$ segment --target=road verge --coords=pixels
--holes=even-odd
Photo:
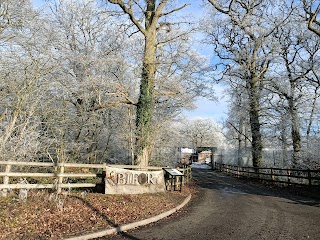
[[[177,211],[183,207],[189,202],[191,198],[191,193],[181,204],[174,208],[170,210],[150,218],[135,222],[118,226],[116,227],[110,228],[96,232],[74,237],[69,238],[65,238],[65,240],[84,240],[96,238],[114,234],[121,232],[126,231],[158,221],[164,218],[169,216]]]

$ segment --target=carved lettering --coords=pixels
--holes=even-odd
[[[133,176],[133,185],[135,185],[139,183],[138,180],[139,174],[133,174],[134,178]]]
[[[152,174],[148,174],[148,184],[157,184],[157,181],[155,177],[154,178]]]
[[[147,183],[148,178],[147,180],[147,174],[143,173],[141,173],[140,175],[139,173],[138,180],[139,184],[142,185],[146,183]]]
[[[117,184],[121,185],[125,185],[127,183],[127,179],[125,178],[127,178],[127,174],[125,173],[118,173],[117,176]]]
[[[133,182],[133,174],[129,173],[127,175],[127,184],[131,185]]]
[[[114,168],[108,166],[106,169],[105,182],[105,190],[106,194],[127,194],[138,193],[136,194],[151,192],[164,192],[165,188],[164,175],[162,170],[156,171],[139,171],[122,169]]]
[[[106,176],[107,181],[112,185],[116,185],[116,183],[117,183],[115,178],[116,176],[115,177],[115,173],[116,172],[112,171],[109,173],[110,174]]]
[[[107,181],[111,184],[114,185],[116,184],[121,185],[136,185],[153,184],[157,184],[157,178],[152,175],[154,174],[150,173],[139,173],[141,174],[133,173],[116,173],[113,171],[106,176]]]

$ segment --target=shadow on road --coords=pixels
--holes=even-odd
[[[319,188],[313,187],[304,187],[294,186],[282,187],[275,185],[270,185],[264,184],[257,180],[253,180],[245,178],[238,178],[227,175],[221,172],[217,171],[202,169],[193,169],[192,171],[193,177],[197,185],[202,188],[213,189],[226,193],[259,195],[278,197],[284,198],[290,200],[292,204],[300,204],[318,207],[320,207],[320,192]]]
[[[123,239],[140,240],[192,240],[197,239],[210,240],[214,239],[221,240],[229,239],[234,240],[277,239],[312,239],[318,239],[320,218],[319,211],[320,199],[302,196],[301,197],[300,192],[292,192],[292,188],[283,188],[270,185],[265,185],[257,181],[252,181],[248,179],[240,179],[225,175],[220,172],[202,169],[193,169],[193,176],[196,183],[200,188],[198,192],[184,211],[175,216],[157,223],[126,232],[120,233],[116,235],[103,237],[102,239],[125,240]]]

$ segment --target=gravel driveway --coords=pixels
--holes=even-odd
[[[312,198],[301,197],[289,193],[288,191],[277,188],[271,188],[258,183],[249,182],[224,175],[220,173],[207,170],[193,169],[193,175],[197,183],[200,187],[200,192],[197,198],[192,201],[183,211],[176,215],[167,219],[154,224],[119,235],[106,238],[107,239],[127,239],[158,240],[162,239],[171,240],[184,240],[221,239],[225,240],[234,239],[250,239],[254,240],[265,239],[312,239],[316,240],[320,239],[320,201]]]

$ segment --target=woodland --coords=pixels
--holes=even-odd
[[[215,146],[224,161],[240,165],[320,168],[320,14],[320,2],[316,0],[203,0],[198,1],[170,0],[46,0],[41,6],[30,0],[0,0],[0,161],[39,161],[93,163],[134,164],[160,166],[172,165],[179,159],[179,147],[193,148]],[[218,124],[211,119],[189,119],[183,114],[186,109],[194,109],[196,100],[201,97],[219,101],[214,91],[218,83],[223,85],[229,100],[228,117]],[[198,50],[199,45],[211,46],[213,58],[209,59]],[[196,2],[201,2],[201,16],[194,10]]]

